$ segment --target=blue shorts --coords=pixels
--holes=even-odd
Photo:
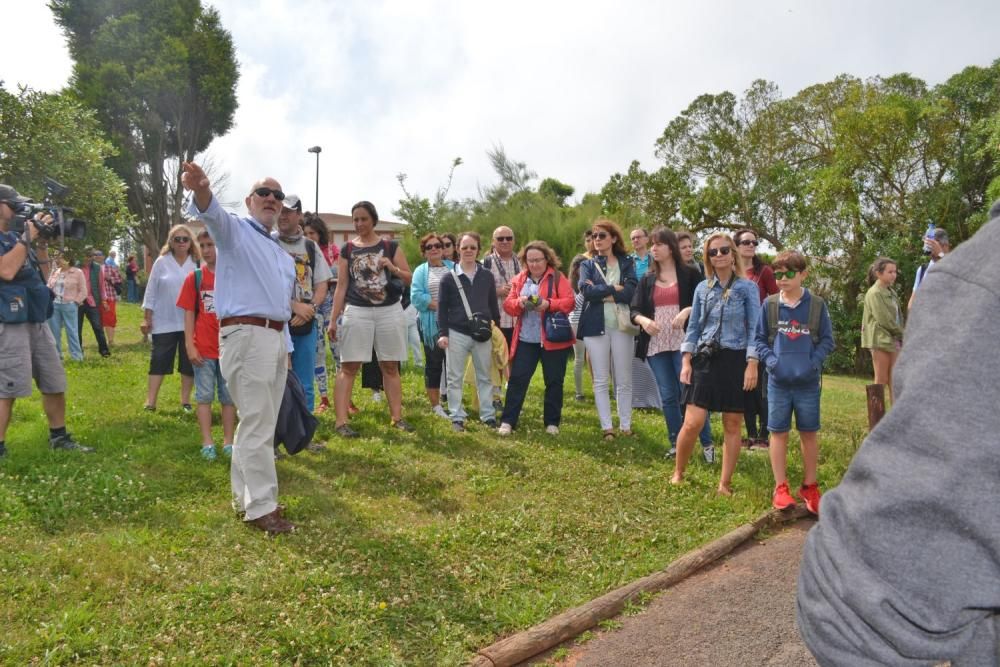
[[[219,402],[223,405],[233,405],[225,380],[222,376],[219,359],[203,359],[203,365],[194,367],[195,393],[196,402],[200,404],[211,404],[215,397],[217,388]]]
[[[768,392],[768,432],[785,433],[790,431],[793,411],[795,416],[796,429],[800,432],[815,432],[820,430],[820,399],[821,391],[820,384],[790,387],[779,385],[770,381],[767,388]]]

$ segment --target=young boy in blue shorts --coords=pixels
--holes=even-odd
[[[204,459],[211,461],[216,459],[216,451],[212,436],[212,418],[211,405],[217,393],[221,407],[224,444],[222,454],[231,459],[236,423],[236,409],[220,369],[219,324],[214,305],[214,292],[216,252],[214,241],[207,230],[202,230],[197,237],[203,261],[202,266],[187,276],[177,299],[177,306],[185,310],[185,342],[188,356],[194,368],[198,420],[202,443],[201,454]]]
[[[810,513],[818,515],[821,495],[817,484],[818,442],[822,367],[825,359],[834,348],[832,325],[826,305],[820,297],[811,294],[802,284],[808,273],[807,259],[797,251],[782,251],[771,263],[780,292],[768,297],[762,305],[755,336],[755,344],[760,360],[768,370],[768,429],[770,433],[770,459],[775,482],[772,503],[777,510],[795,506],[795,500],[790,493],[786,473],[788,440],[793,413],[801,442],[804,479],[798,493]]]

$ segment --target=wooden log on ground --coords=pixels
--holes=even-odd
[[[808,514],[804,507],[798,506],[790,511],[771,510],[750,523],[742,525],[723,536],[677,559],[663,570],[635,581],[576,608],[571,609],[531,628],[506,638],[479,651],[471,663],[472,667],[511,667],[575,637],[601,622],[619,614],[629,602],[636,600],[643,594],[661,591],[678,583],[698,570],[732,551],[768,525],[798,520]]]
[[[885,385],[879,384],[868,384],[866,388],[867,404],[869,431],[873,430],[885,413]]]

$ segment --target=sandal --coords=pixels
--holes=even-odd
[[[624,437],[631,437],[635,434],[634,433],[631,429],[626,429],[624,430],[620,430],[618,434]]]
[[[606,441],[610,441],[614,440],[615,436],[615,432],[613,429],[603,430],[603,439]]]

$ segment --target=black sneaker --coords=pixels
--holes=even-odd
[[[496,399],[492,402],[492,406],[497,413],[502,412],[503,408],[503,404],[501,400],[500,399]]]
[[[62,435],[51,437],[49,440],[50,448],[54,450],[73,450],[85,453],[91,453],[95,451],[94,448],[85,446],[75,441],[68,432]]]
[[[676,457],[676,453],[677,453],[676,447],[672,446],[671,446],[665,456],[665,458],[669,459],[673,459]]]
[[[716,458],[715,455],[714,445],[705,445],[702,447],[702,451],[704,459],[707,464],[714,464]]]
[[[338,435],[345,438],[356,438],[361,437],[359,433],[346,424],[342,424],[344,425],[339,426],[334,429],[334,432]]]
[[[496,429],[497,427],[497,423],[495,419],[488,419],[483,422],[484,425],[492,429]]]
[[[456,422],[452,422],[452,430],[455,432],[465,432],[465,427],[464,422],[458,421],[454,421]]]
[[[392,423],[392,427],[399,430],[406,432],[414,432],[414,427],[407,422],[402,418]]]

